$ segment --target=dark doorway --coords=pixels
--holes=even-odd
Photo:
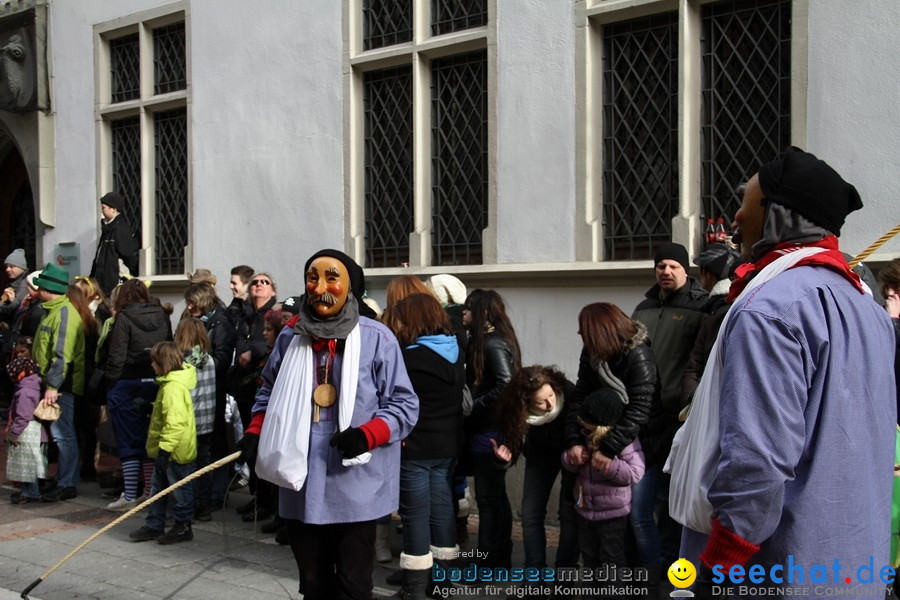
[[[0,163],[0,262],[16,248],[24,248],[30,270],[36,269],[36,234],[34,200],[26,169],[19,152],[13,148]],[[5,271],[0,269],[0,286],[5,287],[8,283]]]

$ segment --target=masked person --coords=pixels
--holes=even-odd
[[[372,597],[376,519],[399,508],[400,441],[408,435],[418,419],[418,399],[412,388],[396,337],[383,324],[360,314],[365,283],[362,269],[349,257],[338,250],[323,250],[313,255],[305,264],[306,293],[299,317],[280,332],[262,374],[262,385],[252,411],[252,421],[240,444],[245,458],[252,463],[258,451],[257,475],[279,485],[279,516],[285,520],[300,576],[300,591],[307,600],[341,598],[367,600]]]
[[[692,504],[709,515],[703,523],[686,515],[681,557],[700,557],[700,597],[712,592],[712,570],[718,568],[727,575],[735,565],[762,565],[766,573],[777,573],[776,565],[796,565],[834,565],[835,571],[816,590],[816,596],[884,595],[884,584],[876,573],[888,563],[896,416],[893,360],[895,339],[889,317],[868,295],[838,249],[838,236],[848,214],[863,207],[858,191],[822,160],[793,147],[782,158],[766,164],[749,181],[735,222],[742,239],[742,256],[751,262],[739,267],[728,296],[735,300],[721,327],[685,425],[670,458],[673,482],[686,469],[679,457],[712,436],[720,441],[699,462],[713,465],[712,475],[697,482],[709,489]],[[706,424],[698,416],[704,403],[718,408],[718,417]],[[857,566],[874,563],[875,578],[858,577]],[[699,436],[690,437],[691,429],[699,423]],[[781,583],[766,577],[764,587]]]

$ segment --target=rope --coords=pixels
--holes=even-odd
[[[882,236],[871,245],[856,256],[849,262],[849,267],[852,269],[882,246],[888,241],[900,232],[900,225],[897,225]]]
[[[30,592],[56,570],[95,539],[107,531],[146,507],[177,489],[187,484],[209,472],[237,460],[241,453],[237,451],[197,471],[159,492],[128,511],[89,537],[27,587],[21,594],[21,598],[28,600],[28,593]]]

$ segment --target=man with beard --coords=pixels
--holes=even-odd
[[[240,444],[246,458],[252,462],[258,451],[257,475],[279,485],[279,516],[286,521],[290,542],[300,574],[300,591],[307,600],[342,598],[364,600],[372,598],[376,519],[397,510],[399,502],[400,441],[408,435],[418,419],[418,399],[412,389],[396,338],[382,323],[360,315],[365,282],[362,269],[343,252],[324,249],[311,257],[305,264],[306,294],[299,317],[291,320],[278,337],[262,375],[263,383],[254,406],[252,421]]]

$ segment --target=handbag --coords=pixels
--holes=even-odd
[[[58,420],[61,415],[61,409],[58,404],[45,405],[40,402],[33,412],[33,416],[40,421],[51,422]]]

